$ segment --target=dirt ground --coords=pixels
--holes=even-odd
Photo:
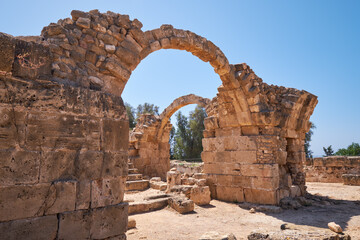
[[[280,225],[284,223],[290,223],[303,226],[315,227],[321,229],[327,229],[327,223],[333,221],[340,225],[353,239],[360,240],[360,186],[347,186],[342,184],[330,183],[307,183],[308,191],[312,194],[327,196],[333,199],[344,200],[341,204],[303,207],[297,210],[285,210],[280,213],[267,213],[257,212],[253,214],[248,210],[240,208],[237,204],[212,200],[210,205],[203,207],[196,206],[193,213],[182,215],[168,207],[162,210],[130,216],[136,220],[137,228],[127,231],[127,240],[134,240],[143,239],[152,240],[197,240],[204,232],[214,231],[225,234],[228,233],[233,233],[237,239],[246,239],[250,232],[257,229],[265,229],[269,231],[275,231],[280,230]]]

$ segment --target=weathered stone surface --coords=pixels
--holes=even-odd
[[[360,186],[360,174],[343,174],[342,177],[343,181],[345,185],[351,185]]]
[[[356,156],[331,156],[327,157],[310,159],[305,160],[305,164],[306,180],[310,182],[327,182],[340,183],[344,182],[351,183],[350,179],[353,179],[353,185],[357,184],[356,178],[345,177],[353,174],[360,174],[360,157]]]
[[[19,239],[40,240],[55,239],[57,235],[58,224],[58,220],[55,214],[50,216],[46,216],[34,218],[27,219],[17,220],[6,222],[0,222],[0,227],[1,239]]]
[[[61,212],[74,210],[75,206],[75,202],[76,186],[74,182],[56,182],[58,183],[50,184],[22,185],[16,186],[0,187],[0,221],[7,221],[15,219],[19,219],[40,216],[44,214],[52,214]]]
[[[326,240],[330,239],[337,240],[350,240],[351,238],[349,235],[345,234],[342,235],[334,233],[328,230],[327,231],[315,230],[294,230],[276,231],[268,232],[260,229],[260,230],[253,231],[249,236],[248,234],[248,240],[272,240],[295,239],[313,239]]]
[[[60,214],[59,222],[59,239],[103,239],[123,234],[126,230],[128,222],[127,214],[128,210],[128,203],[122,203],[116,205],[100,208],[89,210],[81,210],[72,212],[68,212]]]
[[[236,240],[236,238],[233,233],[225,234],[221,234],[217,232],[213,231],[205,233],[198,239],[201,240]]]
[[[90,236],[95,239],[102,239],[118,235],[125,233],[127,227],[128,221],[128,203],[122,203],[120,204],[103,208],[94,209],[92,212],[92,221],[90,231]]]
[[[0,51],[2,54],[0,64],[0,71],[7,72],[11,72],[12,70],[12,66],[14,61],[15,53],[15,40],[12,36],[2,33],[0,33]]]
[[[51,54],[49,48],[44,46],[45,45],[37,44],[32,42],[28,42],[17,39],[15,47],[15,57],[13,67],[13,76],[34,79],[38,78],[43,79],[48,79],[51,75]]]
[[[91,185],[91,206],[92,208],[96,208],[110,205],[114,205],[122,202],[124,195],[125,189],[125,185],[126,177],[114,177],[116,178],[101,179],[93,181]]]
[[[201,187],[197,186],[194,186],[191,190],[190,194],[190,198],[195,204],[200,205],[206,205],[210,203],[211,199],[210,194],[210,190],[208,186]]]
[[[173,197],[175,198],[170,198],[168,201],[169,206],[176,210],[178,212],[182,214],[188,213],[194,210],[194,202],[191,200],[186,199],[181,197]]]
[[[335,223],[336,222],[331,222],[327,224],[329,225],[328,226],[330,230],[336,233],[342,233],[343,230],[342,230],[341,226]]]
[[[39,171],[40,159],[41,155],[40,152],[22,151],[13,151],[8,150],[4,151],[0,151],[1,158],[0,165],[0,185],[2,186],[18,184],[32,184],[38,182],[39,175]]]
[[[128,224],[127,229],[131,229],[136,228],[136,220],[133,218],[128,218]]]

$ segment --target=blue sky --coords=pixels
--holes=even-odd
[[[322,147],[332,145],[335,150],[347,146],[353,142],[360,142],[360,1],[334,1],[330,0],[304,1],[197,1],[193,0],[173,1],[124,1],[120,0],[114,1],[48,1],[4,1],[0,17],[0,31],[14,35],[39,35],[43,27],[62,18],[70,17],[71,9],[85,10],[98,9],[102,12],[111,11],[130,15],[131,19],[138,18],[143,24],[143,31],[157,28],[164,24],[171,24],[175,27],[192,31],[215,43],[225,54],[232,64],[246,62],[266,83],[306,90],[318,96],[319,102],[311,119],[317,127],[314,133],[311,148],[316,155],[323,155]],[[149,102],[158,105],[162,110],[177,97],[191,93],[210,98],[214,97],[221,82],[210,65],[184,51],[170,50],[161,50],[150,55],[140,63],[133,73],[124,91],[123,98],[135,107],[140,103]],[[181,110],[186,113],[194,107],[186,107]]]

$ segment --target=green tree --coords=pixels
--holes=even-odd
[[[177,128],[174,137],[173,153],[174,159],[192,159],[201,157],[202,147],[202,142],[204,126],[204,120],[207,116],[205,111],[202,107],[197,106],[194,111],[190,111],[189,117],[184,116],[180,111],[176,114],[177,122]]]
[[[143,114],[147,113],[157,115],[159,115],[159,107],[153,104],[147,103],[142,104],[138,105],[136,115],[136,119],[139,119],[140,115]]]
[[[304,146],[306,157],[307,158],[313,158],[313,153],[310,149],[310,144],[313,133],[313,130],[317,128],[316,127],[312,122],[310,122],[311,126],[309,131],[305,134],[305,141]]]
[[[135,110],[129,103],[125,103],[125,105],[129,121],[129,128],[132,129],[136,126],[135,111]]]
[[[175,159],[174,154],[174,139],[176,130],[174,126],[172,126],[170,133],[169,141],[170,147],[170,159]]]
[[[334,154],[334,152],[332,148],[332,145],[328,146],[327,148],[323,147],[323,150],[325,154],[324,156],[333,156]]]
[[[354,143],[354,142],[346,148],[342,148],[338,150],[335,154],[335,155],[346,156],[360,156],[360,145],[358,143]]]

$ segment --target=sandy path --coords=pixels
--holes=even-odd
[[[150,240],[184,240],[197,239],[204,233],[210,231],[216,231],[220,233],[233,233],[239,239],[247,239],[247,235],[253,230],[260,228],[275,231],[280,229],[280,225],[284,223],[292,223],[300,225],[322,228],[327,228],[327,222],[334,221],[341,225],[345,231],[351,235],[353,239],[360,239],[360,206],[358,201],[360,200],[360,186],[345,186],[341,184],[317,183],[309,183],[308,188],[309,192],[331,197],[337,199],[348,200],[342,204],[317,207],[313,206],[309,207],[305,207],[298,210],[286,210],[280,213],[260,213],[250,214],[249,211],[241,208],[236,204],[212,200],[210,206],[205,208],[196,206],[195,213],[182,215],[169,208],[144,214],[140,214],[132,216],[137,221],[137,228],[128,231],[127,236],[129,240],[145,239]]]

